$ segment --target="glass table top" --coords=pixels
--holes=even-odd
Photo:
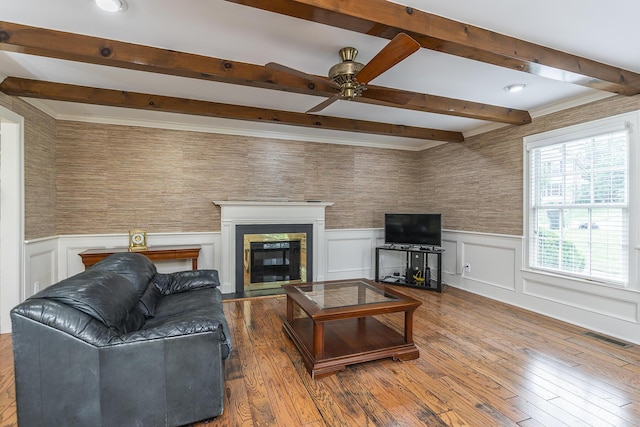
[[[359,281],[352,281],[350,282],[332,283],[328,284],[322,283],[297,285],[295,288],[306,297],[322,309],[360,305],[385,302],[393,302],[401,299],[365,282]]]

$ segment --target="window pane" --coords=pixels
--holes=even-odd
[[[628,135],[626,131],[617,131],[598,136],[534,148],[529,152],[530,160],[530,266],[550,270],[610,281],[626,283],[628,272]]]

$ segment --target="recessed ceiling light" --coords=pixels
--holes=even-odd
[[[514,84],[504,87],[505,92],[506,91],[512,93],[519,92],[523,90],[526,86],[526,84]]]
[[[127,8],[127,3],[123,0],[95,0],[95,3],[102,9],[109,12],[116,12],[125,11]]]

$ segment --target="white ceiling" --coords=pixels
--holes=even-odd
[[[340,61],[337,52],[341,47],[354,46],[359,50],[358,61],[366,64],[389,40],[272,13],[220,0],[127,0],[128,10],[122,13],[108,13],[100,11],[92,0],[2,0],[0,4],[0,20],[10,22],[100,37],[260,65],[273,61],[311,74],[326,75],[330,67]],[[411,7],[632,71],[640,73],[640,35],[637,22],[640,12],[640,0],[539,0],[526,2],[510,0],[406,0],[398,2]],[[548,111],[558,105],[610,95],[604,92],[427,50],[422,49],[373,81],[375,85],[455,98],[530,111],[535,120],[536,112]],[[107,67],[0,51],[0,73],[8,76],[188,98],[298,112],[303,112],[322,101],[319,97]],[[245,134],[259,134],[282,138],[412,149],[422,149],[436,144],[422,140],[210,118],[63,102],[38,100],[33,103],[58,119],[140,124]],[[467,136],[497,125],[490,122],[339,100],[321,113],[327,115],[462,132]],[[512,83],[527,83],[526,90],[514,95],[502,89]]]

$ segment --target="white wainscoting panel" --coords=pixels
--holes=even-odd
[[[442,265],[443,275],[446,274],[452,275],[459,274],[463,271],[461,271],[459,256],[458,242],[454,239],[449,239],[445,238],[445,234],[443,233],[442,243],[441,247],[445,250],[442,254]],[[429,258],[435,261],[436,259],[434,256]],[[430,266],[433,270],[435,266],[430,264]]]
[[[522,251],[522,238],[517,236],[495,235],[484,233],[460,232],[445,230],[443,234],[443,246],[446,250],[443,254],[443,283],[458,287],[493,298],[500,299],[504,298],[503,292],[513,292],[519,287]],[[470,265],[470,271],[465,271],[465,265]]]
[[[629,322],[636,322],[638,318],[638,303],[631,301],[618,299],[611,296],[588,292],[583,288],[579,288],[575,289],[537,280],[532,280],[525,277],[523,281],[523,294],[544,299],[552,302],[571,307],[589,311],[601,315]]]
[[[374,260],[373,256],[377,242],[379,230],[372,229],[343,230],[325,230],[327,270],[325,276],[325,280],[335,280],[355,278],[374,278]]]
[[[45,238],[26,242],[25,247],[25,278],[21,292],[21,301],[33,295],[39,291],[58,281],[58,261],[57,238]]]
[[[516,283],[515,270],[515,260],[517,248],[505,246],[498,242],[493,244],[472,242],[463,242],[462,248],[463,258],[463,277],[477,282],[510,290],[515,290]],[[469,265],[469,271],[464,270],[466,265]]]
[[[62,280],[65,278],[70,277],[85,270],[82,260],[79,253],[89,249],[124,247],[128,245],[128,234],[120,235],[64,235],[58,237],[59,266],[58,271],[58,280]]]

